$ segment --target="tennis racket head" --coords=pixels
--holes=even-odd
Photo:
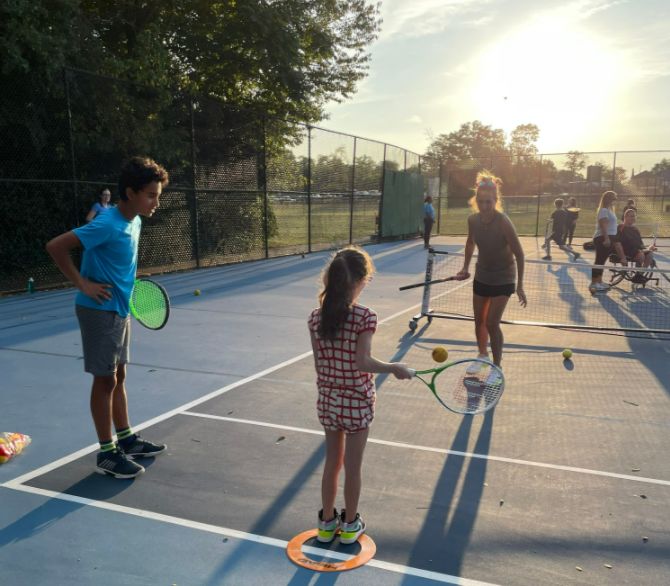
[[[430,386],[438,401],[449,410],[461,414],[482,414],[495,406],[504,392],[505,380],[501,369],[489,361],[480,359],[465,359],[452,362],[446,366],[435,370]]]
[[[135,281],[130,300],[130,309],[132,314],[140,324],[149,329],[158,330],[164,327],[168,320],[170,312],[170,304],[168,295],[164,288],[154,281],[147,279],[139,279]]]

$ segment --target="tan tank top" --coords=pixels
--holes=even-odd
[[[478,258],[475,269],[475,280],[488,285],[502,285],[516,283],[516,267],[514,257],[503,231],[503,214],[496,211],[494,219],[488,224],[483,223],[479,212],[472,217],[472,224],[473,237],[478,249]]]

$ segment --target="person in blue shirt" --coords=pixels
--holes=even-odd
[[[143,472],[145,468],[135,462],[134,458],[155,456],[165,451],[166,446],[145,440],[132,431],[129,420],[125,382],[129,353],[130,331],[129,304],[137,269],[138,249],[142,217],[151,217],[158,207],[163,187],[168,184],[168,175],[164,168],[149,158],[134,157],[123,166],[119,182],[119,204],[98,217],[95,221],[58,236],[47,243],[46,248],[59,269],[79,290],[75,300],[75,310],[81,331],[85,370],[93,376],[90,404],[92,416],[100,444],[100,451],[97,455],[96,472],[120,478],[132,478]],[[81,266],[78,270],[71,257],[71,252],[80,247],[84,249]],[[113,441],[113,427],[116,431],[117,443]]]
[[[424,248],[428,249],[429,245],[432,228],[435,221],[435,210],[432,204],[432,196],[426,194],[424,201],[424,235],[423,233],[424,241]]]
[[[86,217],[86,222],[89,222],[96,218],[99,215],[107,211],[113,207],[110,203],[111,197],[111,191],[107,188],[102,188],[99,193],[99,202],[94,203]]]

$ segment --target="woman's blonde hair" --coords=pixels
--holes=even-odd
[[[485,191],[494,194],[496,198],[495,209],[501,212],[503,211],[502,196],[500,189],[502,185],[502,180],[491,172],[485,169],[477,173],[474,189],[473,187],[474,194],[467,202],[474,213],[479,211],[476,200],[477,194],[481,191]]]
[[[603,193],[600,200],[598,209],[609,208],[612,204],[617,198],[616,192],[610,190]]]

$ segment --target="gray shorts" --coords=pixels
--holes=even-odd
[[[110,376],[115,374],[119,364],[126,364],[129,360],[130,328],[130,317],[121,318],[116,312],[99,310],[77,305],[75,307],[81,333],[84,358],[84,370],[95,376]]]

